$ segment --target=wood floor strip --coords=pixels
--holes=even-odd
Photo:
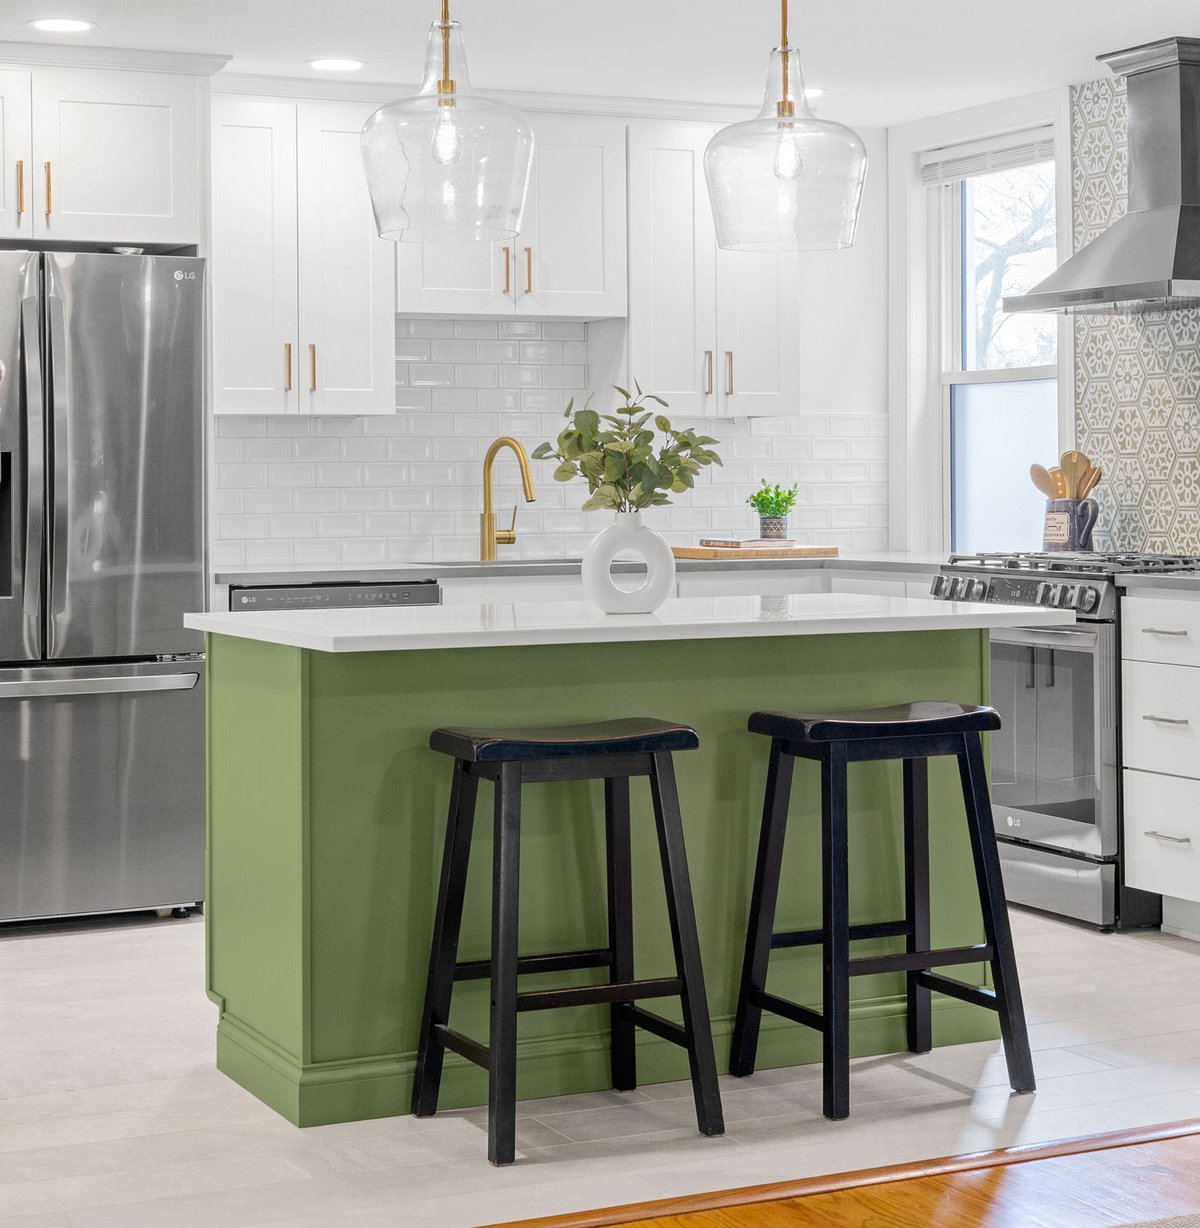
[[[1027,1145],[731,1190],[726,1190],[571,1214],[507,1222],[490,1228],[612,1228],[619,1225],[642,1225],[646,1228],[686,1228],[681,1218],[716,1212],[703,1220],[703,1228],[766,1225],[768,1221],[755,1216],[723,1216],[720,1212],[899,1182],[977,1172],[985,1174],[979,1181],[982,1194],[993,1183],[986,1171],[1023,1164],[1116,1149],[1163,1143],[1200,1136],[1200,1118],[1168,1124],[1066,1139],[1047,1144]],[[1196,1187],[1200,1192],[1200,1156],[1192,1156],[1190,1165],[1197,1174]],[[910,1221],[897,1218],[877,1221],[901,1225]],[[1158,1208],[1150,1206],[1151,1214],[1162,1214]],[[886,1214],[894,1216],[898,1208],[893,1208]]]

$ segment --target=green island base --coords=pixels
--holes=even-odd
[[[330,654],[219,635],[208,638],[208,751],[207,984],[220,1013],[216,1057],[221,1070],[298,1127],[408,1113],[452,763],[428,749],[428,732],[439,725],[524,726],[646,715],[688,722],[700,731],[701,749],[675,756],[719,1066],[726,1066],[770,743],[745,729],[755,708],[848,708],[928,698],[986,702],[989,633],[976,630]],[[605,939],[604,840],[599,782],[527,785],[522,798],[521,954],[602,946]],[[850,767],[851,916],[858,923],[902,916],[902,838],[899,764],[863,764]],[[606,1007],[589,1007],[521,1016],[518,1093],[537,1098],[610,1086]],[[942,758],[930,764],[932,905],[934,945],[957,946],[983,940],[955,762]],[[821,921],[818,765],[799,762],[796,772],[777,929],[817,927]],[[671,975],[672,955],[647,784],[632,785],[637,977]],[[904,1050],[904,977],[890,973],[853,981],[853,1053],[867,1055]],[[486,958],[490,902],[491,788],[481,786],[460,959]],[[822,1038],[810,1030],[767,1015],[759,1055],[759,1068],[818,1062]],[[773,954],[771,992],[820,1006],[820,955],[814,947]],[[937,1046],[997,1037],[994,1013],[934,995]],[[640,1032],[637,1067],[643,1084],[688,1077],[684,1051]],[[486,1103],[486,1072],[447,1054],[441,1108]],[[488,983],[467,981],[456,986],[453,1026],[486,1042]],[[596,972],[523,979],[523,987],[589,983]],[[855,943],[855,954],[895,950],[897,939]],[[955,969],[964,981],[987,983],[983,965]],[[655,1008],[678,1019],[668,998]]]

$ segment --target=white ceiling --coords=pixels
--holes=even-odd
[[[852,123],[887,125],[1104,75],[1096,54],[1172,35],[1200,36],[1200,6],[1191,0],[1012,0],[986,4],[952,0],[793,0],[792,26],[809,85],[826,89],[819,110]],[[454,14],[462,23],[475,87],[743,104],[758,103],[768,50],[777,40],[778,5],[772,0],[490,0],[454,0]],[[428,22],[436,15],[436,0],[5,0],[0,9],[0,39],[231,54],[230,71],[297,77],[320,76],[306,66],[311,58],[335,56],[367,60],[356,81],[410,82],[419,79]],[[39,35],[24,23],[38,16],[85,16],[98,24],[88,36]]]

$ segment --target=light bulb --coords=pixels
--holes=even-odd
[[[432,145],[432,157],[438,164],[445,165],[457,162],[462,152],[461,138],[454,107],[442,105],[438,109]]]
[[[781,126],[773,167],[774,175],[781,181],[792,182],[798,179],[803,169],[803,162],[800,151],[798,136],[791,125]]]

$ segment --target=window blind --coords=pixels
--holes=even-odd
[[[1053,126],[1046,126],[988,139],[925,151],[921,156],[920,179],[925,187],[956,182],[983,174],[1026,166],[1053,159],[1055,150]]]

